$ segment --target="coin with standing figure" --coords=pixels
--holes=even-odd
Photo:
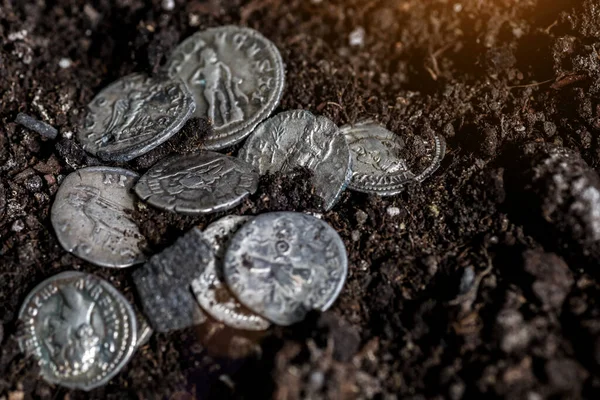
[[[232,235],[242,226],[254,217],[244,216],[227,216],[208,226],[204,231],[204,237],[214,250],[215,256],[200,275],[192,281],[192,290],[199,303],[207,313],[217,320],[233,328],[244,330],[257,331],[268,329],[270,322],[251,311],[237,301],[228,289],[223,276],[223,259],[226,247]]]
[[[58,191],[51,210],[51,221],[59,242],[64,249],[85,260],[98,266],[122,268],[143,262],[146,258],[143,252],[146,242],[131,216],[134,206],[133,184],[139,179],[137,174],[126,169],[107,167],[87,167],[72,173],[65,178]]]
[[[50,278],[36,286],[25,299],[19,313],[19,319],[22,323],[19,343],[22,350],[33,357],[38,363],[42,377],[49,382],[75,389],[90,390],[105,384],[121,370],[131,357],[137,345],[137,329],[134,311],[126,299],[109,283],[93,275],[74,271],[61,273]]]
[[[106,161],[126,162],[146,153],[166,141],[181,129],[196,108],[193,97],[183,82],[176,80],[167,80],[159,78],[152,78],[142,74],[132,74],[118,80],[102,90],[88,105],[88,110],[83,129],[79,130],[78,138],[84,149],[90,153]]]
[[[270,115],[277,106],[283,93],[285,70],[281,56],[275,45],[258,32],[249,28],[233,26],[223,26],[198,32],[185,40],[175,49],[170,57],[166,67],[170,77],[182,79],[194,96],[197,106],[194,116],[207,119],[212,123],[214,130],[206,139],[204,144],[207,149],[218,150],[232,145],[244,139],[259,123]]]
[[[253,171],[251,166],[236,158],[213,152],[206,151],[199,153],[174,156],[163,160],[154,165],[137,183],[135,190],[139,197],[156,207],[170,211],[191,215],[224,211],[235,207],[246,197],[257,190],[259,175]]]
[[[329,210],[334,206],[342,192],[349,183],[351,176],[351,161],[349,148],[344,137],[334,123],[326,117],[314,115],[308,111],[300,110],[294,110],[281,113],[261,123],[247,140],[239,154],[240,158],[256,168],[261,175],[270,172],[288,172],[297,167],[305,167],[313,173],[312,181],[317,195],[322,198],[325,210]]]
[[[253,311],[279,325],[289,325],[301,321],[310,310],[324,310],[330,307],[339,295],[347,276],[347,255],[345,247],[337,232],[325,222],[317,218],[306,214],[291,212],[277,212],[257,216],[237,231],[227,248],[224,263],[224,274],[227,284],[238,300]]]

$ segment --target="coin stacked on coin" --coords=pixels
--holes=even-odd
[[[165,332],[203,323],[209,317],[237,330],[261,331],[273,324],[288,325],[301,321],[310,310],[325,310],[333,304],[344,285],[348,267],[345,246],[336,231],[324,221],[304,213],[282,212],[251,216],[226,216],[202,230],[194,228],[162,252],[149,258],[148,246],[131,215],[138,199],[165,211],[193,215],[228,211],[256,191],[261,173],[289,173],[300,166],[312,172],[311,182],[326,211],[335,206],[345,188],[384,196],[397,194],[412,182],[421,182],[437,170],[446,150],[443,138],[433,133],[418,146],[426,149],[417,169],[411,169],[402,154],[406,146],[399,136],[369,120],[339,129],[331,119],[302,110],[284,111],[270,118],[282,98],[286,70],[277,47],[258,32],[244,27],[224,26],[201,31],[184,40],[173,52],[162,73],[152,77],[142,74],[127,75],[105,88],[89,103],[85,123],[77,136],[84,149],[106,163],[126,163],[158,147],[178,133],[190,118],[208,119],[213,129],[204,142],[204,149],[195,153],[167,157],[159,161],[140,178],[137,173],[113,166],[97,166],[76,170],[62,181],[51,211],[51,221],[61,246],[76,256],[100,267],[124,268],[143,263],[132,275],[145,316],[136,311],[110,283],[87,273],[65,272],[40,283],[25,300],[19,316],[24,328],[20,348],[37,359],[44,379],[68,387],[88,390],[106,383],[126,364],[136,348],[146,342],[154,330]],[[215,152],[247,140],[236,157]]]

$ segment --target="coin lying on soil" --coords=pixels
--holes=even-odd
[[[233,26],[222,26],[198,32],[185,40],[175,49],[170,57],[166,67],[170,77],[182,79],[194,96],[197,106],[194,116],[200,118],[207,118],[213,124],[214,132],[206,140],[204,144],[207,149],[218,150],[232,145],[244,139],[259,123],[270,115],[279,103],[283,92],[285,73],[285,68],[280,54],[275,45],[258,32],[249,28]]]
[[[108,167],[89,167],[73,172],[64,179],[56,195],[51,211],[51,221],[60,244],[66,250],[87,261],[99,266],[121,268],[143,262],[145,258],[143,251],[146,242],[130,215],[134,207],[134,197],[131,190],[138,177],[136,173],[125,169]]]
[[[223,275],[223,259],[226,246],[232,235],[242,226],[254,217],[244,216],[227,216],[208,226],[204,231],[204,237],[214,250],[215,256],[200,275],[192,281],[192,290],[202,308],[216,320],[236,329],[256,331],[268,329],[270,322],[254,313],[238,302],[226,286]]]
[[[288,172],[297,167],[305,167],[312,171],[313,175],[312,181],[317,195],[323,199],[325,211],[331,209],[351,179],[351,159],[348,144],[336,125],[326,117],[314,115],[308,111],[300,110],[294,110],[281,113],[261,123],[247,140],[239,154],[240,158],[256,168],[261,175],[270,172]]]
[[[75,389],[90,390],[105,384],[121,370],[131,357],[137,345],[137,329],[134,311],[125,298],[109,283],[93,275],[74,271],[56,275],[39,284],[27,296],[19,312],[19,319],[22,323],[22,334],[20,338],[20,348],[37,361],[42,377],[49,382]]]
[[[301,321],[310,310],[324,311],[330,307],[338,296],[344,284],[347,273],[347,255],[345,247],[337,232],[324,221],[306,214],[291,212],[276,212],[257,216],[237,231],[230,243],[225,255],[224,274],[227,284],[238,300],[253,311],[279,325],[289,325]]]
[[[78,134],[79,141],[86,151],[106,161],[126,162],[144,154],[163,143],[180,130],[196,108],[193,97],[183,82],[176,80],[166,80],[159,78],[151,78],[142,74],[133,74],[122,78],[103,89],[89,104],[84,126]]]
[[[246,197],[257,190],[259,175],[253,171],[251,166],[236,158],[213,152],[206,151],[199,153],[174,156],[161,161],[152,167],[137,183],[135,190],[139,197],[156,207],[170,211],[191,215],[224,211],[235,207]]]

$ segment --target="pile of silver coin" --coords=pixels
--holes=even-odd
[[[315,193],[322,199],[324,211],[333,208],[345,188],[380,195],[395,195],[412,182],[421,182],[438,168],[445,152],[445,141],[435,134],[422,144],[429,151],[421,171],[411,171],[401,154],[405,145],[401,138],[372,121],[339,128],[329,119],[303,110],[285,111],[271,117],[284,92],[285,67],[277,47],[255,30],[231,25],[198,32],[181,43],[173,52],[162,74],[152,77],[141,74],[125,76],[104,89],[90,102],[84,126],[78,133],[78,139],[85,150],[106,163],[126,163],[167,142],[191,117],[208,119],[212,128],[200,152],[163,158],[141,177],[129,170],[112,166],[87,167],[73,172],[62,181],[51,211],[51,221],[61,246],[79,258],[101,267],[122,268],[144,263],[132,273],[144,317],[137,315],[129,302],[111,284],[95,276],[79,272],[64,272],[41,283],[30,293],[20,311],[23,332],[20,343],[23,350],[37,359],[44,379],[68,387],[89,390],[104,384],[118,373],[153,330],[163,333],[203,323],[209,317],[233,328],[248,331],[266,330],[271,324],[290,325],[302,320],[310,310],[326,310],[335,302],[345,282],[348,267],[345,246],[334,229],[318,217],[303,213],[281,212],[253,216],[226,216],[201,231],[196,227],[181,237],[170,247],[149,258],[146,241],[132,217],[134,208],[148,205],[166,211],[194,215],[224,211],[233,208],[257,190],[260,175],[275,172],[288,173],[301,166],[310,170]],[[217,152],[247,139],[236,158]]]

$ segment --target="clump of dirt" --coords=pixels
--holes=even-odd
[[[139,0],[0,2],[0,333],[0,398],[97,398],[114,397],[171,398],[394,398],[505,399],[599,398],[600,326],[597,220],[600,113],[599,4],[597,0],[459,1],[317,0],[208,0],[143,2]],[[135,301],[130,269],[119,271],[94,267],[66,253],[57,242],[48,217],[53,198],[63,178],[76,169],[101,163],[79,147],[75,138],[87,104],[103,86],[131,72],[158,73],[174,45],[197,30],[227,24],[243,24],[259,30],[279,47],[287,67],[287,85],[279,110],[304,109],[327,116],[340,125],[373,118],[406,139],[408,156],[420,157],[419,135],[443,134],[449,149],[440,170],[424,183],[390,199],[345,192],[335,208],[321,216],[339,232],[348,249],[350,277],[335,307],[290,328],[273,328],[264,337],[218,342],[220,327],[155,335],[110,384],[87,393],[66,390],[40,380],[32,363],[18,351],[16,314],[26,294],[40,281],[63,270],[81,270],[102,276]],[[319,212],[308,172],[299,170],[292,176],[263,176],[257,193],[231,212],[245,215],[280,210]],[[194,225],[202,227],[224,215],[189,217],[160,212],[139,202],[133,215],[155,252],[169,245]],[[197,151],[211,127],[204,121],[195,119],[165,145],[123,166],[142,173],[167,154]],[[13,122],[20,111],[56,127],[60,134],[52,141]],[[364,40],[350,42],[350,35],[362,27]]]

